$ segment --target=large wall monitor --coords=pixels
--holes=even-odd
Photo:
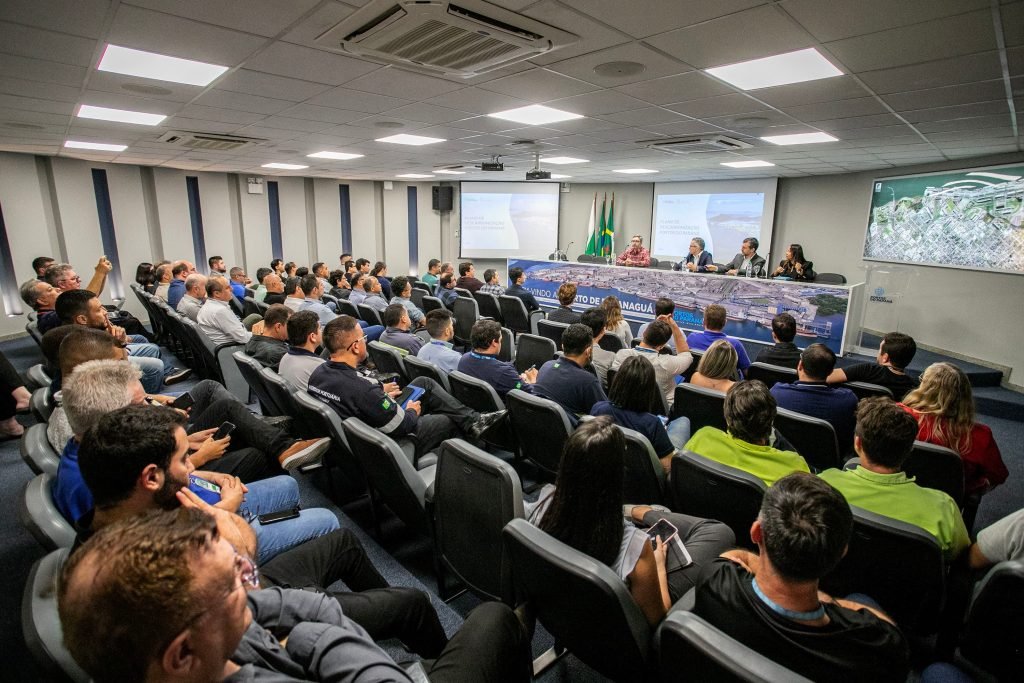
[[[557,249],[560,190],[559,183],[531,182],[462,182],[460,193],[460,256],[466,258],[545,258]]]
[[[863,255],[866,260],[1024,274],[1024,165],[992,167],[876,179],[872,185],[871,204]]]
[[[705,249],[713,254],[716,263],[729,262],[740,250],[742,239],[755,236],[760,242],[759,253],[764,256],[770,249],[777,183],[775,178],[735,181],[716,181],[655,183],[652,235],[652,255],[680,260],[686,257],[691,239],[699,236],[705,240]]]

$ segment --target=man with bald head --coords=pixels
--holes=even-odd
[[[286,297],[284,283],[280,276],[276,273],[270,273],[265,276],[262,283],[266,290],[265,294],[263,298],[263,302],[269,305],[280,304],[284,304]]]
[[[189,275],[196,272],[195,266],[191,263],[185,260],[176,261],[171,265],[172,279],[168,289],[167,302],[170,307],[176,309],[178,304],[185,293],[185,281]]]
[[[206,290],[207,277],[198,273],[191,273],[185,280],[185,293],[179,302],[176,310],[179,314],[197,322],[199,312],[207,297]]]

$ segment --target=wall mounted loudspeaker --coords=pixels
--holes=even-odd
[[[440,211],[451,211],[453,208],[453,187],[449,186],[432,186],[432,209]]]

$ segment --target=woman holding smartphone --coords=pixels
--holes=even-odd
[[[604,416],[583,423],[569,438],[564,449],[555,485],[543,487],[537,502],[529,506],[527,519],[553,537],[609,566],[626,582],[631,594],[651,625],[660,623],[673,603],[694,586],[702,567],[733,546],[735,541],[732,531],[722,523],[670,512],[664,507],[622,505],[625,439],[610,417]],[[650,538],[645,530],[664,520],[676,529],[690,559],[689,564],[673,562],[669,547],[676,539]]]
[[[813,269],[813,262],[806,260],[801,244],[793,243],[788,247],[784,261],[781,261],[779,267],[772,273],[771,277],[784,277],[798,281],[815,281],[816,275]]]

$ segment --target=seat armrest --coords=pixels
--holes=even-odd
[[[417,461],[416,464],[416,470],[423,470],[431,466],[436,466],[438,459],[438,455],[431,453],[422,455]]]
[[[420,475],[427,487],[426,493],[426,497],[433,498],[433,487],[436,475],[437,465],[432,465],[418,471],[419,476]]]
[[[672,605],[668,611],[667,616],[675,612],[682,611],[691,612],[695,606],[696,588],[691,588]]]

